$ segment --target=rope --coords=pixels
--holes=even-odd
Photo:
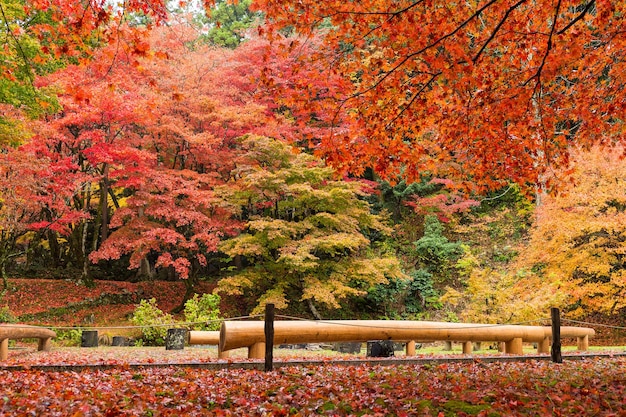
[[[258,314],[195,322],[178,322],[158,324],[140,325],[110,326],[55,326],[32,324],[20,324],[4,323],[0,326],[9,327],[21,327],[25,325],[34,326],[51,329],[61,330],[120,329],[132,329],[151,328],[166,327],[170,328],[183,327],[190,327],[194,325],[205,324],[220,323],[226,321],[232,321],[262,318],[263,314]],[[322,323],[350,327],[362,327],[382,329],[390,328],[386,326],[360,324],[354,323],[341,323],[340,321],[326,320],[318,320],[293,316],[278,314],[274,317],[278,318],[316,323]],[[540,322],[551,321],[551,318],[540,318],[520,322],[501,324],[482,324],[474,326],[462,327],[465,329],[482,328],[523,325]],[[568,322],[591,327],[602,327],[620,330],[626,330],[626,327],[561,318],[561,321]],[[454,330],[458,327],[441,327],[439,328],[429,328],[429,330]],[[394,329],[403,330],[412,330],[415,328],[405,327],[394,327]]]
[[[603,327],[621,330],[626,330],[626,327],[617,326],[598,323],[594,323],[588,322],[569,319],[563,318],[560,320],[565,321],[578,324],[582,324],[590,326],[594,326]]]
[[[130,329],[153,328],[166,327],[170,328],[183,327],[189,327],[193,325],[203,324],[218,323],[226,321],[231,321],[262,317],[262,315],[249,315],[247,316],[243,316],[197,322],[180,322],[157,324],[136,325],[114,326],[55,326],[29,325],[30,326],[36,326],[42,328],[61,330],[74,330],[115,329]],[[7,324],[1,324],[5,327],[23,327],[25,324]]]
[[[306,321],[316,323],[322,323],[350,327],[363,327],[377,329],[390,329],[387,326],[371,325],[352,323],[342,323],[337,321],[325,320],[317,320],[284,315],[277,315],[274,317],[302,321]],[[485,328],[498,327],[514,325],[520,325],[548,320],[544,318],[545,319],[539,319],[507,324],[482,324],[480,325],[463,327],[462,329]],[[439,328],[428,328],[428,330],[452,330],[461,329],[458,327],[443,327]],[[394,330],[415,330],[415,327],[393,327]]]

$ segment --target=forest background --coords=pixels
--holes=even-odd
[[[624,158],[624,4],[607,1],[558,1],[556,7],[540,9],[525,2],[481,2],[445,7],[437,2],[361,2],[349,9],[334,1],[288,3],[262,1],[216,2],[206,14],[199,5],[151,1],[116,4],[2,0],[2,56],[0,86],[0,262],[3,320],[79,323],[126,321],[138,300],[157,296],[161,310],[180,312],[193,293],[217,292],[222,298],[222,316],[257,313],[270,301],[284,314],[315,318],[398,318],[511,323],[546,318],[550,307],[560,307],[567,318],[624,326],[626,322],[626,168]],[[607,332],[600,335],[611,340],[625,335]]]

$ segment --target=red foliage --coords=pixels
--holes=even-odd
[[[523,362],[423,365],[363,366],[287,366],[269,373],[239,369],[228,369],[216,371],[176,367],[132,369],[122,366],[109,370],[44,372],[38,370],[0,371],[3,383],[0,389],[0,412],[4,415],[86,415],[127,416],[153,415],[168,416],[193,415],[240,416],[334,415],[394,416],[495,415],[519,416],[532,415],[569,415],[624,416],[623,401],[626,395],[625,358],[568,361],[557,366],[553,363],[532,361]]]
[[[67,326],[76,325],[84,325],[83,318],[94,313],[96,323],[122,322],[126,320],[125,314],[132,312],[141,299],[148,299],[155,298],[160,309],[167,312],[180,305],[185,293],[185,286],[183,282],[157,281],[133,283],[118,281],[95,281],[95,286],[90,288],[71,280],[29,279],[9,279],[11,290],[7,291],[0,302],[0,306],[7,306],[12,315],[17,317],[30,314],[40,314],[42,318],[37,322],[47,324]],[[98,306],[98,301],[107,296],[119,296],[127,295],[131,304],[105,304]],[[46,317],[45,312],[57,308],[69,308],[68,313],[61,316],[56,315]],[[213,285],[201,282],[196,287],[196,292],[212,292]],[[83,307],[74,312],[71,307],[82,303]]]

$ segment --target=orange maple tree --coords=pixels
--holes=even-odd
[[[573,155],[575,184],[563,195],[547,197],[542,205],[536,210],[536,222],[531,234],[530,245],[519,255],[518,268],[526,267],[527,271],[513,287],[514,297],[520,299],[545,299],[568,310],[572,316],[580,316],[591,312],[614,313],[626,307],[626,231],[624,227],[626,223],[626,166],[620,156],[623,152],[623,148],[616,148],[611,153],[595,148],[590,151],[576,151]],[[527,291],[533,285],[541,285],[543,296],[538,296],[535,291]]]
[[[334,165],[357,174],[369,166],[385,177],[417,179],[422,171],[435,172],[443,177],[464,180],[467,187],[475,189],[496,188],[511,180],[526,186],[544,182],[543,174],[553,166],[568,162],[570,145],[623,141],[624,87],[626,24],[623,18],[626,8],[624,2],[608,0],[523,0],[450,2],[443,0],[366,0],[357,2],[304,0],[295,1],[259,0],[252,5],[267,13],[268,26],[262,29],[272,40],[294,31],[303,36],[323,36],[324,46],[298,63],[302,67],[326,62],[326,70],[318,74],[340,73],[351,80],[351,86],[334,104],[335,113],[352,119],[357,129],[352,135],[341,132],[322,138],[316,149]],[[293,49],[302,44],[295,38],[289,47]],[[312,96],[302,94],[304,106]]]
[[[587,316],[594,313],[614,315],[626,308],[626,264],[624,256],[626,252],[626,197],[624,185],[626,180],[626,167],[620,156],[623,152],[623,147],[614,148],[611,153],[597,147],[588,151],[576,150],[572,153],[571,167],[574,183],[565,188],[561,194],[544,196],[535,211],[535,220],[527,243],[515,248],[518,253],[516,259],[508,264],[506,270],[499,271],[481,264],[478,258],[467,254],[458,266],[467,274],[467,290],[465,294],[465,317],[474,320],[521,320],[545,317],[551,307],[559,307],[571,318]]]

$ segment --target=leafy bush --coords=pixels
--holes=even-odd
[[[380,311],[388,318],[413,316],[418,313],[422,313],[428,307],[435,308],[439,308],[441,304],[438,299],[438,294],[433,285],[432,274],[423,269],[409,273],[410,279],[390,279],[388,283],[384,284],[379,284],[369,289],[365,299],[372,309],[376,311]]]
[[[141,337],[143,344],[147,345],[160,346],[164,345],[168,327],[163,325],[167,324],[174,323],[173,317],[169,314],[165,313],[157,307],[155,298],[148,300],[141,300],[140,303],[134,311],[130,320],[134,325],[141,326],[142,337]]]
[[[82,331],[77,329],[54,329],[57,335],[56,339],[60,344],[64,346],[68,346],[77,347],[81,345]]]
[[[433,285],[432,274],[425,270],[421,269],[410,273],[411,280],[408,282],[405,305],[407,313],[417,313],[421,312],[427,307],[440,307],[440,303],[438,300],[438,294]]]
[[[7,306],[4,307],[0,308],[0,323],[15,323],[16,321],[15,317],[13,315]]]
[[[415,254],[422,265],[429,271],[440,271],[445,269],[462,255],[462,247],[460,242],[451,242],[443,235],[443,226],[436,216],[432,215],[427,215],[424,221],[424,236],[414,243],[415,247]]]
[[[220,303],[221,299],[219,295],[215,294],[204,294],[200,297],[196,294],[185,303],[184,311],[185,321],[189,323],[200,323],[190,326],[194,330],[217,330],[220,326]]]

